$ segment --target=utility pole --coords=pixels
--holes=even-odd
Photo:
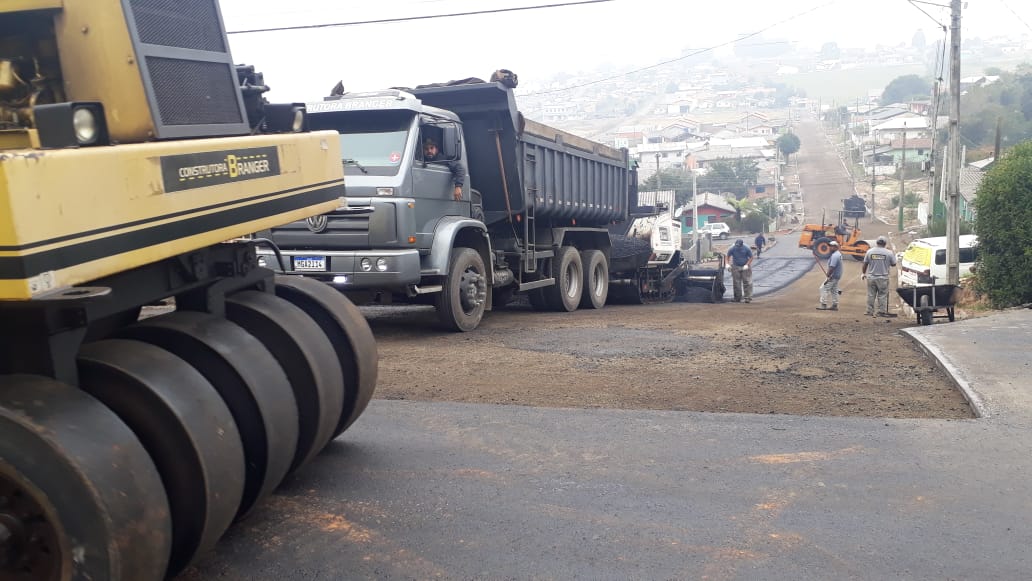
[[[907,132],[906,129],[906,123],[904,120],[903,127],[902,154],[900,169],[900,189],[898,219],[898,232],[902,232],[904,229],[904,210],[905,184],[906,143]]]
[[[946,225],[947,245],[946,252],[947,274],[947,284],[959,285],[959,172],[961,167],[959,130],[960,114],[960,89],[961,67],[960,59],[961,41],[961,0],[951,0],[950,67],[950,89],[949,144],[951,149],[947,198],[947,216]]]
[[[698,210],[697,187],[697,168],[692,168],[692,185],[693,207],[692,217],[693,223],[692,231],[693,233],[693,247],[695,250],[695,262],[697,263],[701,262],[701,250],[699,246],[699,223],[697,214]]]
[[[780,149],[775,143],[775,168],[774,177],[775,181],[774,188],[774,202],[773,209],[774,231],[777,231],[778,227],[778,223],[779,211],[778,206],[780,183]]]
[[[876,184],[876,167],[875,162],[877,143],[872,143],[871,166],[871,171],[872,175],[871,184],[872,189],[871,192],[871,220],[873,224],[876,220],[875,188]]]
[[[660,167],[660,159],[661,155],[658,151],[655,155],[656,163],[657,191],[662,191],[662,187]]]

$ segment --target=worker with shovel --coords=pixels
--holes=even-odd
[[[843,273],[843,264],[842,255],[839,249],[839,243],[833,239],[830,243],[832,251],[828,261],[828,266],[825,272],[826,276],[826,281],[820,286],[820,304],[816,310],[830,310],[837,311],[840,293],[838,285]],[[817,265],[821,266],[819,260]]]

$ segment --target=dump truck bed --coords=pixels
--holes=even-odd
[[[536,220],[545,220],[556,225],[600,226],[626,219],[628,208],[628,191],[632,177],[626,150],[612,148],[525,118],[517,110],[513,92],[500,83],[478,83],[417,89],[411,91],[425,104],[451,111],[459,115],[464,124],[471,186],[482,193],[486,223],[494,223],[531,210]]]

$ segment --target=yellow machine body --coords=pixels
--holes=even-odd
[[[0,300],[29,299],[46,292],[88,282],[101,277],[337,208],[344,193],[339,140],[334,131],[150,143],[78,149],[0,151]]]
[[[0,3],[0,300],[31,299],[258,231],[333,210],[344,194],[339,138],[335,132],[254,134],[215,0],[186,0],[165,3],[130,0],[5,0]],[[104,142],[87,147],[49,146],[45,138],[55,130],[42,124],[40,106],[60,107],[93,102],[103,108]]]
[[[189,0],[174,9],[116,0],[4,0],[0,5],[0,16],[23,34],[0,34],[0,57],[19,55],[33,59],[38,70],[37,80],[43,80],[40,102],[93,101],[104,104],[109,135],[114,142],[132,142],[160,138],[173,138],[246,133],[246,122],[235,86],[235,76],[217,5],[213,0]],[[201,124],[208,124],[206,131],[197,131]]]

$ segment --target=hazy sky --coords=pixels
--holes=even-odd
[[[268,95],[272,101],[317,100],[341,79],[348,90],[370,90],[391,86],[409,86],[474,76],[485,78],[498,67],[515,70],[523,85],[562,72],[588,71],[603,64],[645,66],[680,56],[682,49],[710,47],[770,27],[764,37],[788,39],[813,48],[831,40],[846,48],[910,42],[917,29],[924,29],[928,43],[942,36],[934,21],[905,0],[615,0],[603,3],[494,14],[293,31],[230,34],[231,49],[236,62],[256,65],[274,91]],[[560,3],[564,0],[283,0],[220,0],[227,30],[374,20]],[[971,0],[963,13],[962,38],[1032,34],[1032,5],[1024,0]],[[940,22],[949,25],[948,9],[919,4]]]

